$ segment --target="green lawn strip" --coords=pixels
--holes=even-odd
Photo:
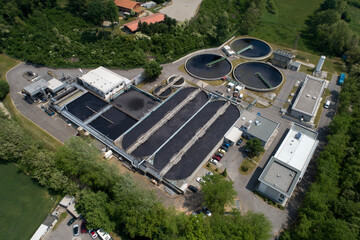
[[[62,212],[64,213],[61,213],[57,222],[53,228],[53,231],[55,231],[62,221],[65,220],[68,215],[68,213],[66,212]]]
[[[329,89],[327,88],[326,88],[323,95],[320,105],[315,118],[314,121],[315,128],[317,128],[318,125],[322,114],[323,108],[323,106],[325,102],[326,101],[328,96],[330,96],[330,94],[331,94]]]
[[[256,167],[262,158],[265,153],[265,151],[263,151],[259,156],[252,158],[245,158],[240,166],[239,171],[242,175],[248,175],[253,172],[253,171]]]
[[[284,207],[280,204],[275,202],[272,200],[260,194],[256,191],[254,191],[255,195],[256,195],[264,201],[274,207],[276,207],[280,209],[280,210],[284,210],[286,208]]]
[[[2,182],[0,189],[0,231],[1,239],[12,240],[29,240],[41,224],[52,209],[54,203],[50,200],[51,197],[45,188],[41,187],[28,176],[23,173],[13,164],[0,164],[0,182]]]
[[[16,66],[20,62],[3,54],[0,54],[0,77],[1,79],[5,79],[5,75],[7,71]]]

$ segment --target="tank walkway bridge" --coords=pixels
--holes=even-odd
[[[159,96],[163,93],[168,89],[174,85],[178,80],[182,78],[182,77],[183,76],[179,75],[165,86],[162,88],[156,93],[153,93],[157,96]]]
[[[148,140],[150,136],[160,128],[170,119],[181,109],[199,94],[202,90],[198,88],[172,110],[165,115],[161,120],[146,132],[139,137],[134,143],[134,144],[129,147],[126,151],[129,155],[130,154],[146,141]]]
[[[170,169],[180,161],[182,157],[189,149],[191,147],[196,143],[196,141],[202,137],[213,123],[222,115],[224,114],[226,110],[230,105],[230,101],[227,101],[212,117],[204,126],[199,129],[191,140],[176,154],[171,158],[169,162],[160,172],[160,176],[164,176]]]

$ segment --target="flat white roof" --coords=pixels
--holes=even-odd
[[[30,240],[40,240],[42,236],[46,233],[49,227],[43,224],[40,225],[40,226],[31,238]]]
[[[48,81],[48,88],[53,91],[55,91],[64,87],[65,85],[65,84],[58,80],[54,78]]]
[[[292,107],[292,110],[298,111],[304,113],[308,115],[313,116],[315,115],[315,112],[322,96],[323,91],[325,87],[326,81],[309,75],[307,75],[299,93]]]
[[[277,159],[291,166],[300,171],[305,171],[306,169],[309,158],[311,158],[316,147],[318,141],[314,138],[303,133],[295,130],[291,128],[285,138],[276,152],[274,156]]]
[[[225,135],[224,138],[229,140],[233,142],[237,142],[240,138],[243,132],[238,128],[236,127],[231,128]]]
[[[106,94],[120,84],[123,84],[128,85],[132,82],[130,80],[111,71],[101,66],[96,69],[92,70],[80,77],[80,79],[90,85]]]

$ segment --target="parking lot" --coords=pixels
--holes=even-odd
[[[93,239],[88,232],[83,234],[79,231],[80,232],[78,236],[74,237],[73,234],[73,226],[77,224],[79,225],[79,230],[83,220],[77,220],[70,226],[67,225],[68,221],[73,217],[68,214],[68,215],[65,220],[58,224],[57,228],[55,230],[51,230],[45,235],[44,240],[91,240]],[[100,239],[98,236],[96,239]]]

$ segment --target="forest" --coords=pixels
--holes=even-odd
[[[247,0],[234,0],[226,4],[219,0],[203,0],[198,14],[192,21],[174,25],[174,21],[169,20],[152,28],[143,27],[144,34],[129,35],[120,33],[115,29],[102,29],[99,24],[104,20],[114,21],[117,16],[116,7],[112,1],[106,0],[69,0],[65,7],[58,6],[56,0],[28,0],[20,1],[0,0],[0,39],[0,50],[13,57],[33,63],[53,67],[92,67],[101,65],[109,67],[128,68],[143,66],[149,58],[161,63],[172,61],[192,51],[217,45],[228,39],[235,34],[246,34],[256,23],[265,9],[266,1],[262,0],[251,1]]]

